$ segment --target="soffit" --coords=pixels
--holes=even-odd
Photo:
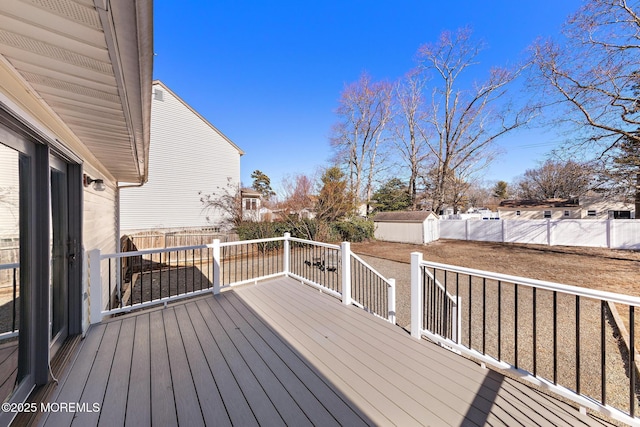
[[[0,5],[0,54],[15,69],[30,91],[46,105],[107,169],[118,181],[139,182],[146,180],[150,102],[151,72],[151,24],[140,31],[140,15],[151,12],[150,0],[134,2],[129,0],[96,1],[97,5],[110,6],[111,11],[96,6],[93,0],[1,0]]]

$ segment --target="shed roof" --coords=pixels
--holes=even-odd
[[[431,211],[394,211],[392,212],[381,212],[375,215],[374,219],[373,217],[374,222],[424,222],[430,215],[437,219],[437,215]]]

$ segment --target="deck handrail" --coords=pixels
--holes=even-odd
[[[411,256],[411,335],[417,339],[425,337],[450,349],[512,374],[526,381],[556,393],[575,402],[583,408],[588,408],[632,425],[640,425],[640,420],[636,417],[638,397],[636,386],[638,371],[635,347],[635,307],[640,306],[640,298],[626,295],[504,274],[426,261],[422,260],[422,253],[414,252]],[[452,285],[444,287],[457,297],[459,302],[458,316],[465,316],[466,335],[462,337],[462,329],[455,340],[425,326],[425,310],[429,309],[424,302],[426,269],[430,278],[452,278]],[[618,335],[625,335],[623,327],[615,327],[614,304],[620,304],[628,308],[629,326],[626,351],[621,351],[615,343]],[[622,386],[620,381],[608,380],[613,362],[628,378],[628,384]],[[627,405],[614,401],[609,394],[613,388],[617,396],[624,396],[626,386],[628,395]],[[541,346],[550,349],[547,356],[537,354]],[[595,359],[596,363],[582,366]],[[466,299],[463,306],[461,295]]]
[[[17,272],[20,268],[20,262],[14,263],[0,264],[0,271],[13,270],[13,273],[10,278],[11,286],[13,290],[12,303],[10,310],[11,310],[11,314],[10,319],[11,319],[10,330],[0,333],[0,341],[18,336],[19,332],[17,326],[18,320],[17,293],[19,277]]]
[[[335,267],[323,264],[328,255],[359,259],[349,249],[348,242],[338,245],[291,237],[289,232],[280,237],[225,242],[215,239],[209,244],[102,254],[99,250],[88,251],[89,267],[89,283],[94,283],[90,305],[107,308],[99,310],[89,310],[92,323],[100,322],[104,316],[133,310],[155,304],[165,304],[172,301],[205,292],[219,293],[222,288],[245,284],[280,276],[292,277],[340,299],[345,303],[363,307],[361,303],[351,298],[351,279],[346,260],[341,260]],[[302,269],[298,266],[296,272],[292,271],[293,251],[305,251],[304,247],[320,249],[325,252],[321,265],[313,266],[322,270],[323,275],[314,269]],[[173,274],[186,280],[195,274],[205,274],[205,283],[187,289],[189,285],[173,290],[168,284],[168,295],[162,295],[162,280],[168,275],[170,281]],[[114,272],[113,267],[121,268],[120,263],[125,264],[124,258],[133,260],[132,264],[137,270],[129,270],[128,276],[136,274],[140,282],[137,303],[133,299],[133,281],[128,288],[128,295],[122,287],[122,272]],[[385,278],[367,264],[363,264],[390,289],[384,314],[372,311],[377,315],[395,323],[395,282]],[[149,282],[153,282],[153,272],[160,281],[160,292],[154,297],[151,289],[151,301],[144,301],[142,293],[143,279],[140,274],[150,270]],[[196,271],[199,264],[210,264],[206,273]],[[298,264],[310,264],[312,260],[298,259]],[[102,271],[101,261],[108,263],[106,273]],[[327,277],[333,278],[329,286],[321,280]],[[328,276],[327,271],[336,274]],[[231,273],[234,267],[237,274]],[[341,272],[336,271],[339,264]],[[193,270],[190,274],[186,268]],[[132,276],[131,281],[137,280]]]

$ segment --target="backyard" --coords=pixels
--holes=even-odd
[[[603,248],[569,247],[483,242],[441,239],[426,245],[416,245],[376,241],[372,242],[352,244],[352,250],[357,253],[405,263],[410,263],[410,253],[415,251],[422,252],[425,260],[512,275],[632,295],[640,297],[640,287],[636,286],[640,269],[640,251],[614,250]]]
[[[546,246],[447,240],[440,240],[427,245],[417,245],[382,242],[353,243],[351,248],[384,275],[396,279],[397,295],[397,324],[410,330],[410,253],[421,252],[426,261],[460,266],[570,285],[579,286],[631,295],[640,296],[640,290],[635,286],[640,268],[640,252],[592,248]],[[499,353],[497,333],[502,338],[502,359],[513,363],[516,346],[514,342],[514,318],[519,318],[516,365],[530,371],[535,369],[531,349],[533,345],[536,349],[538,374],[550,380],[553,378],[553,343],[551,334],[553,313],[552,293],[539,290],[536,313],[538,324],[538,334],[532,333],[531,291],[525,287],[520,287],[517,316],[515,316],[513,286],[502,283],[502,334],[498,328],[496,297],[497,283],[487,283],[486,328],[483,332],[482,284],[474,281],[472,307],[466,277],[461,277],[459,294],[462,298],[462,341],[467,347],[472,339],[477,347],[486,343],[487,355]],[[595,398],[600,398],[600,313],[599,304],[586,298],[581,301],[580,318],[580,357],[583,368],[577,380],[575,372],[576,350],[575,298],[566,295],[558,295],[558,311],[558,381],[574,390],[580,380],[582,393]],[[619,340],[612,319],[608,317],[606,339],[607,401],[615,406],[628,409],[629,380],[625,369],[626,351]],[[628,308],[617,306],[622,321],[628,329]],[[454,292],[455,280],[450,280],[450,291]],[[535,334],[538,342],[531,341]],[[636,318],[636,329],[640,326]]]

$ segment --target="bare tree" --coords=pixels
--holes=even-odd
[[[483,47],[482,43],[472,40],[470,29],[461,29],[455,33],[443,32],[437,43],[423,45],[418,52],[418,58],[424,72],[432,74],[435,79],[430,110],[427,119],[431,126],[423,131],[433,130],[434,138],[429,138],[424,134],[435,169],[435,176],[433,182],[433,207],[436,212],[446,203],[446,189],[449,182],[464,177],[460,170],[464,168],[466,177],[473,171],[478,171],[490,163],[495,155],[493,144],[496,139],[527,123],[531,116],[531,109],[525,108],[514,109],[506,99],[506,86],[518,77],[523,67],[511,70],[497,67],[492,68],[486,81],[474,83],[472,87],[466,90],[462,88],[466,72],[474,65],[478,63],[478,56]]]
[[[241,185],[235,184],[231,178],[227,178],[227,183],[225,187],[217,187],[217,191],[207,194],[198,193],[200,196],[200,200],[203,205],[203,210],[209,214],[206,218],[207,221],[224,228],[235,227],[241,224],[243,220],[243,211]],[[212,219],[211,213],[214,215]]]
[[[282,183],[283,200],[279,204],[287,217],[293,215],[298,219],[302,219],[304,210],[312,211],[314,208],[314,190],[315,184],[313,179],[303,174],[299,174],[292,177],[285,177]]]
[[[339,164],[346,166],[348,173],[349,192],[354,197],[353,204],[363,200],[369,205],[373,191],[374,181],[377,171],[379,149],[383,139],[385,129],[391,117],[391,98],[392,86],[386,82],[372,82],[369,74],[363,73],[358,81],[347,86],[342,93],[337,111],[340,120],[333,128],[332,145],[336,151],[336,159]]]
[[[524,174],[517,184],[517,190],[520,198],[527,199],[542,200],[559,198],[564,199],[578,198],[583,195],[592,188],[594,173],[593,169],[587,164],[578,163],[573,161],[559,161],[550,159],[546,161],[538,168],[526,170]]]
[[[546,40],[538,41],[533,47],[533,57],[537,72],[532,88],[547,96],[547,104],[553,106],[554,116],[563,123],[572,125],[577,135],[566,148],[573,150],[581,149],[596,155],[603,162],[614,161],[618,154],[625,156],[629,154],[627,149],[615,151],[624,143],[637,153],[640,148],[640,105],[639,98],[640,76],[640,6],[637,1],[617,0],[588,0],[567,22],[563,32],[565,38],[562,44]],[[635,178],[627,181],[636,195],[636,212],[640,211],[640,164],[635,163],[628,170]],[[621,175],[625,180],[629,176]]]
[[[410,173],[408,183],[408,190],[412,209],[416,210],[417,184],[421,165],[427,153],[427,142],[425,138],[427,132],[422,128],[424,117],[424,103],[423,94],[426,82],[424,75],[417,70],[413,70],[398,82],[395,88],[395,101],[397,112],[394,116],[395,120],[395,131],[396,137],[394,141],[404,165],[408,167]]]

